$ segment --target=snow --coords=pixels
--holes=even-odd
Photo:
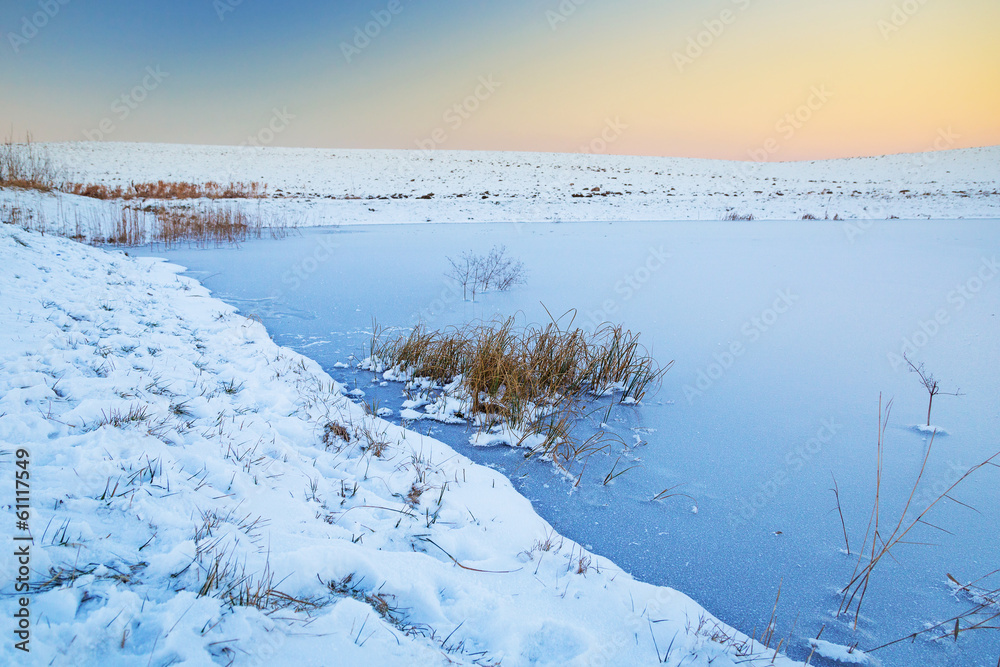
[[[733,214],[769,220],[799,220],[806,216],[855,220],[990,218],[1000,217],[1000,146],[879,157],[803,162],[762,163],[678,158],[503,152],[335,150],[128,143],[71,143],[42,144],[73,181],[127,186],[130,182],[167,181],[263,182],[272,197],[259,202],[263,214],[285,217],[302,225],[433,222],[688,220],[722,220]]]
[[[850,664],[869,664],[869,658],[864,652],[854,648],[840,645],[819,639],[811,639],[809,643],[818,655],[822,657],[836,662]]]
[[[940,436],[946,435],[950,434],[947,430],[939,426],[922,424],[917,424],[912,426],[913,429],[921,433]]]
[[[9,481],[17,448],[31,453],[31,664],[329,664],[332,655],[342,664],[653,664],[670,645],[669,665],[793,664],[719,622],[687,596],[637,581],[607,560],[556,534],[502,474],[474,463],[439,441],[365,414],[314,361],[275,344],[257,319],[244,317],[169,263],[110,252],[2,224],[0,231],[0,467]],[[0,559],[3,617],[13,615],[14,559]],[[260,608],[224,602],[226,585],[231,593],[279,590]],[[0,660],[8,665],[26,657],[5,640]],[[214,568],[220,587],[198,595]]]
[[[827,622],[827,638],[870,646],[955,614],[926,581],[962,564],[972,579],[993,568],[997,500],[995,478],[976,480],[961,497],[986,515],[950,508],[943,546],[901,554],[905,569],[881,571],[856,633],[829,609],[851,568],[830,503],[830,470],[837,471],[852,539],[867,519],[873,474],[872,412],[879,391],[893,397],[905,425],[926,415],[926,393],[890,357],[908,346],[969,393],[934,409],[957,435],[937,441],[922,499],[989,454],[996,427],[996,284],[982,278],[998,242],[995,220],[955,222],[959,218],[999,218],[1000,147],[808,163],[753,164],[659,158],[538,154],[299,150],[128,144],[50,144],[75,181],[115,184],[149,180],[264,181],[275,198],[242,204],[307,225],[338,224],[278,242],[252,242],[239,249],[174,251],[171,255],[250,319],[162,261],[128,258],[0,224],[0,471],[8,476],[16,447],[32,450],[34,575],[50,588],[33,596],[35,660],[129,664],[298,662],[323,665],[332,654],[349,663],[646,664],[677,635],[668,664],[742,664],[746,640],[679,592],[638,582],[620,570],[683,589],[730,624],[750,631],[768,621],[779,576],[785,576],[778,627],[813,636]],[[513,312],[544,322],[540,301],[555,312],[578,307],[583,324],[600,322],[611,298],[613,317],[643,331],[655,354],[678,358],[661,394],[604,423],[629,439],[628,425],[657,426],[643,450],[622,461],[645,466],[610,485],[578,488],[512,467],[514,483],[456,452],[503,468],[501,448],[471,448],[464,427],[446,427],[458,404],[388,403],[406,377],[339,386],[322,369],[346,380],[345,358],[374,315],[388,325],[411,325],[420,317],[438,326]],[[444,257],[484,243],[505,242],[529,267],[529,282],[515,294],[491,294],[470,305],[440,279]],[[40,216],[49,230],[69,235],[115,218],[122,205],[79,197],[0,190],[0,219]],[[224,554],[257,582],[271,572],[276,589],[320,606],[265,612],[196,595],[214,554]],[[905,498],[929,438],[892,421],[885,497]],[[995,638],[984,633],[949,648],[923,641],[885,650],[912,664],[961,664],[995,654]],[[352,388],[387,418],[394,412],[422,434],[369,416],[346,398]],[[795,298],[766,330],[749,324],[769,314],[778,289]],[[827,419],[837,426],[819,453],[800,454]],[[647,500],[679,482],[698,503]],[[350,430],[352,443],[323,437],[330,417]],[[384,223],[513,222],[444,227]],[[482,444],[516,441],[515,434],[495,434]],[[734,340],[743,345],[738,361],[725,357]],[[757,220],[717,222],[732,212]],[[268,333],[319,363],[273,343]],[[804,661],[804,639],[788,645]],[[13,612],[13,598],[2,597],[2,614]]]
[[[886,522],[895,521],[919,471],[930,438],[908,427],[926,418],[927,394],[916,376],[891,358],[905,345],[949,386],[962,386],[963,396],[934,402],[934,422],[948,426],[955,435],[937,439],[913,506],[923,508],[972,466],[996,451],[998,377],[993,371],[1000,356],[997,280],[985,281],[971,299],[952,303],[948,293],[977,273],[1000,242],[996,221],[898,221],[882,221],[852,243],[839,222],[704,222],[447,225],[394,225],[308,230],[281,241],[256,241],[225,249],[143,250],[189,267],[221,298],[261,317],[275,339],[314,358],[338,380],[365,390],[367,401],[395,409],[413,404],[412,428],[442,440],[467,457],[503,471],[557,532],[591,548],[642,580],[683,590],[731,626],[750,632],[769,623],[779,581],[783,580],[776,635],[795,634],[787,648],[799,661],[807,658],[806,640],[825,628],[823,639],[868,649],[965,611],[940,585],[943,571],[973,579],[995,569],[995,533],[1000,511],[996,469],[984,470],[962,484],[956,499],[979,510],[942,502],[927,519],[955,535],[924,527],[913,538],[936,546],[904,548],[879,565],[857,631],[850,616],[835,617],[839,589],[850,579],[875,495],[876,413],[880,393],[895,400],[886,440],[882,495]],[[350,371],[334,368],[336,362],[367,356],[373,315],[382,326],[413,326],[420,317],[432,330],[514,315],[529,324],[577,307],[579,326],[598,322],[613,298],[613,319],[633,329],[661,364],[676,359],[661,388],[634,406],[601,407],[581,425],[581,440],[600,426],[623,442],[591,459],[579,487],[524,450],[471,446],[467,424],[451,426],[424,417],[426,402],[407,403],[403,375]],[[514,290],[465,301],[442,280],[448,257],[502,243],[528,267],[528,282]],[[977,664],[996,654],[996,633],[965,633],[952,651],[939,642],[901,642],[876,653],[888,664]],[[337,246],[334,255],[291,289],[281,280],[319,245]],[[854,558],[843,557],[844,539],[833,496],[831,472],[838,482]],[[654,273],[636,274],[652,255],[650,246],[674,256]],[[947,309],[947,321],[933,337],[916,336],[939,308]],[[779,316],[773,310],[778,290],[789,291],[793,306]],[[619,472],[634,464],[641,466],[603,486],[620,452]],[[614,289],[627,275],[639,289],[624,295]],[[680,495],[653,503],[649,499],[673,486]],[[735,360],[724,357],[735,340],[745,349]],[[687,386],[700,387],[701,395],[686,399]]]

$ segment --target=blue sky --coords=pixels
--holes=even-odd
[[[0,124],[19,135],[30,130],[39,140],[76,140],[102,135],[105,140],[235,144],[257,135],[277,111],[294,116],[272,145],[356,148],[414,148],[442,127],[450,130],[438,148],[579,151],[611,121],[627,127],[607,152],[746,159],[775,137],[782,142],[768,159],[796,159],[925,150],[944,128],[961,137],[954,147],[1000,144],[1000,48],[995,37],[1000,5],[986,0],[910,3],[876,0],[710,0],[698,3],[594,0],[484,2],[480,0],[383,0],[358,2],[187,0],[165,3],[71,0],[10,0],[0,7]],[[456,105],[475,108],[456,129],[445,120]],[[784,118],[807,118],[790,138],[777,129]],[[150,90],[142,88],[149,67],[167,74]],[[484,99],[475,98],[483,76],[499,83]],[[810,92],[823,85],[832,94],[819,105]],[[129,117],[121,118],[122,96],[129,102]],[[109,120],[114,131],[94,132]]]

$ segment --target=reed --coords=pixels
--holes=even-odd
[[[269,218],[258,209],[233,204],[219,204],[190,207],[140,207],[113,204],[97,209],[64,213],[61,208],[53,215],[48,214],[41,202],[33,202],[28,206],[3,204],[0,208],[0,220],[28,230],[54,234],[97,245],[136,246],[148,243],[171,247],[183,244],[200,247],[219,247],[267,237],[278,239],[288,236],[298,226],[281,217]]]
[[[33,142],[29,133],[24,142],[16,142],[9,136],[0,146],[0,187],[9,187],[36,190],[44,192],[52,191],[60,186],[62,173],[46,151]]]
[[[137,183],[133,182],[126,186],[119,185],[111,186],[102,184],[67,183],[57,188],[67,193],[102,200],[121,200],[126,201],[138,199],[171,200],[198,199],[259,199],[267,197],[267,186],[257,181],[222,184],[214,182],[197,183],[184,181],[159,181],[153,182]]]
[[[521,434],[521,444],[533,436],[541,436],[533,451],[551,455],[557,463],[571,460],[596,449],[590,438],[580,446],[568,436],[574,423],[580,420],[586,399],[613,394],[623,402],[639,402],[671,366],[660,367],[639,342],[639,334],[608,323],[592,333],[556,322],[519,326],[513,317],[430,332],[420,324],[407,334],[399,334],[374,322],[367,368],[393,371],[394,376],[426,381],[431,386],[455,392],[468,404],[466,417],[477,420],[483,428],[506,427]]]
[[[65,177],[66,170],[58,165],[45,146],[34,143],[30,132],[22,143],[9,137],[0,144],[0,187],[18,188],[43,192],[57,191],[96,199],[128,201],[135,200],[240,199],[262,199],[268,197],[267,185],[257,181],[222,183],[211,181],[201,183],[185,181],[132,182],[127,185],[111,185],[96,183],[81,183],[67,181]]]
[[[891,410],[892,400],[883,408],[881,396],[879,402],[879,424],[877,439],[876,474],[875,496],[866,533],[861,546],[859,558],[848,584],[841,589],[842,600],[837,615],[853,611],[856,628],[868,587],[878,565],[887,557],[896,560],[892,550],[902,544],[921,544],[910,539],[910,534],[920,526],[926,526],[950,534],[946,529],[929,521],[928,516],[935,507],[948,500],[970,509],[975,509],[953,497],[953,491],[975,473],[986,466],[999,467],[996,461],[1000,456],[1000,451],[969,469],[940,494],[934,495],[923,508],[913,506],[925,474],[934,443],[936,431],[932,436],[925,452],[920,470],[897,520],[894,525],[890,523],[888,528],[883,527],[881,507],[881,492],[884,461],[885,432]]]

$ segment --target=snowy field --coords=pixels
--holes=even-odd
[[[875,572],[858,625],[836,613],[873,505],[879,394],[896,399],[886,435],[883,521],[894,523],[927,450],[926,391],[897,359],[904,351],[964,396],[937,398],[933,422],[949,432],[936,438],[920,500],[1000,448],[998,283],[1000,148],[987,148],[868,159],[753,165],[715,161],[573,155],[265,149],[127,144],[50,144],[72,181],[109,184],[161,180],[261,181],[272,195],[260,208],[310,228],[281,241],[251,241],[237,248],[103,250],[0,225],[0,313],[5,325],[0,361],[0,468],[11,482],[20,459],[31,471],[31,664],[331,664],[331,654],[344,664],[658,664],[771,665],[776,648],[810,664],[995,665],[1000,649],[995,631],[969,632],[953,643],[930,633],[866,656],[844,647],[873,648],[963,612],[978,594],[955,589],[947,574],[968,582],[996,570],[1000,499],[995,468],[977,473],[956,497],[976,510],[949,501],[914,540],[936,546],[903,545]],[[574,308],[581,327],[611,320],[638,331],[659,361],[677,360],[660,390],[638,406],[614,408],[605,426],[629,445],[594,462],[578,488],[547,465],[505,447],[471,448],[467,429],[424,421],[400,423],[401,386],[357,370],[374,316],[384,325],[440,327],[508,313],[541,322]],[[443,275],[449,257],[501,243],[527,265],[527,284],[468,303]],[[76,197],[0,191],[0,212],[41,211],[50,227],[69,233],[81,217],[106,218],[118,204]],[[848,555],[831,489],[835,474],[853,551]],[[636,468],[607,485],[600,483],[617,456]],[[19,606],[13,583],[4,586],[3,615],[10,619]],[[392,411],[389,421],[367,415],[360,396]],[[653,502],[658,491],[675,486],[686,495]],[[3,580],[14,583],[18,566],[6,558]],[[8,641],[0,660],[23,660]],[[731,628],[771,640],[768,649]],[[426,225],[427,221],[507,224]],[[756,220],[717,222],[732,213]]]
[[[179,181],[262,182],[276,198],[262,201],[265,212],[289,216],[304,225],[430,222],[497,222],[636,220],[721,220],[733,215],[769,220],[792,220],[807,216],[866,220],[940,218],[1000,218],[1000,146],[872,158],[786,163],[733,162],[713,160],[569,154],[427,151],[371,151],[199,146],[128,143],[65,143],[44,145],[73,181],[127,186],[131,182]]]

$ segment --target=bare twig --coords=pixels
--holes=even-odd
[[[954,392],[945,392],[940,389],[939,381],[935,379],[933,375],[926,371],[923,363],[916,365],[904,354],[903,358],[909,366],[912,372],[917,372],[922,384],[929,393],[929,399],[927,415],[927,426],[931,426],[931,413],[933,401],[935,396],[939,395],[962,396],[959,389]]]

